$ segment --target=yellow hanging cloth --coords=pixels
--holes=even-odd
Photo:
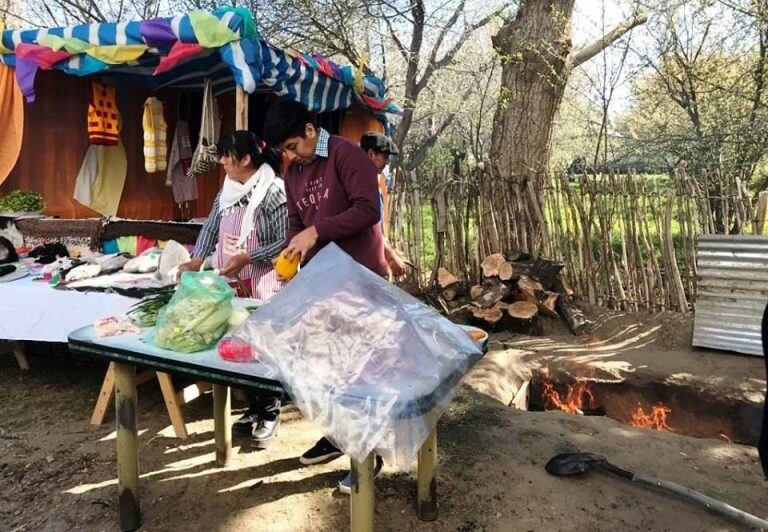
[[[4,182],[17,162],[20,152],[22,143],[24,126],[24,100],[13,70],[0,63],[0,185]]]
[[[124,146],[120,143],[116,146],[90,145],[77,178],[74,199],[104,216],[116,216],[125,182],[127,171],[127,158]]]
[[[92,82],[91,89],[91,97],[88,109],[88,130],[89,140],[91,144],[114,146],[118,144],[119,140],[119,127],[120,117],[116,100],[116,91],[115,87],[111,87],[97,82]]]
[[[145,101],[143,117],[145,169],[147,173],[153,173],[167,170],[167,144],[166,140],[167,126],[164,118],[163,105],[161,101],[154,97],[150,97]]]

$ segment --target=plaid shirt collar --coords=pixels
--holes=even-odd
[[[322,128],[318,128],[318,132],[317,141],[315,152],[315,157],[329,158],[328,147],[330,135],[326,130]]]

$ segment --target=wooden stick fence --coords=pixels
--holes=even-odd
[[[428,176],[402,175],[390,197],[391,238],[419,269],[410,272],[407,281],[415,288],[426,289],[434,285],[438,267],[444,267],[461,279],[474,282],[480,280],[480,263],[489,253],[513,253],[522,251],[563,261],[568,283],[579,296],[590,303],[627,311],[687,311],[696,298],[696,236],[724,232],[735,234],[762,234],[768,203],[768,192],[752,198],[742,178],[715,173],[693,177],[682,166],[666,176],[639,175],[634,172],[551,176],[547,187],[539,192],[521,178],[499,178],[480,168],[460,177],[445,169]]]

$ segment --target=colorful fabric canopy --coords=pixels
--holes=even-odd
[[[135,22],[90,24],[64,28],[0,31],[0,59],[7,67],[23,66],[24,77],[16,76],[27,98],[34,98],[34,67],[49,68],[80,76],[101,73],[126,82],[142,83],[153,90],[167,87],[202,89],[206,79],[211,79],[216,95],[233,89],[236,82],[248,92],[271,92],[299,101],[314,111],[325,112],[346,108],[355,103],[368,107],[386,124],[388,113],[399,113],[400,109],[386,97],[386,88],[377,77],[356,75],[359,69],[339,66],[322,55],[282,50],[262,39],[249,12],[243,8],[223,7],[211,13],[196,11],[186,15]]]

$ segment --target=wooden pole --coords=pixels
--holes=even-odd
[[[249,98],[243,87],[236,85],[236,113],[235,122],[237,130],[248,130],[248,125],[249,103]]]
[[[418,518],[424,521],[435,521],[438,517],[437,494],[437,467],[438,461],[436,427],[430,433],[427,439],[418,452],[418,476],[417,485],[418,507]]]
[[[373,532],[374,528],[374,467],[375,453],[371,452],[361,463],[351,458],[351,472],[352,482],[350,507],[350,520],[352,532]]]
[[[213,389],[214,411],[214,430],[216,454],[215,461],[216,465],[220,467],[224,467],[228,466],[231,460],[231,405],[230,390],[228,386],[218,384],[214,384]]]
[[[121,531],[137,530],[141,525],[141,517],[139,499],[139,470],[137,450],[138,446],[137,411],[137,396],[135,374],[135,366],[122,363],[115,363],[116,435],[118,474],[119,514]]]

